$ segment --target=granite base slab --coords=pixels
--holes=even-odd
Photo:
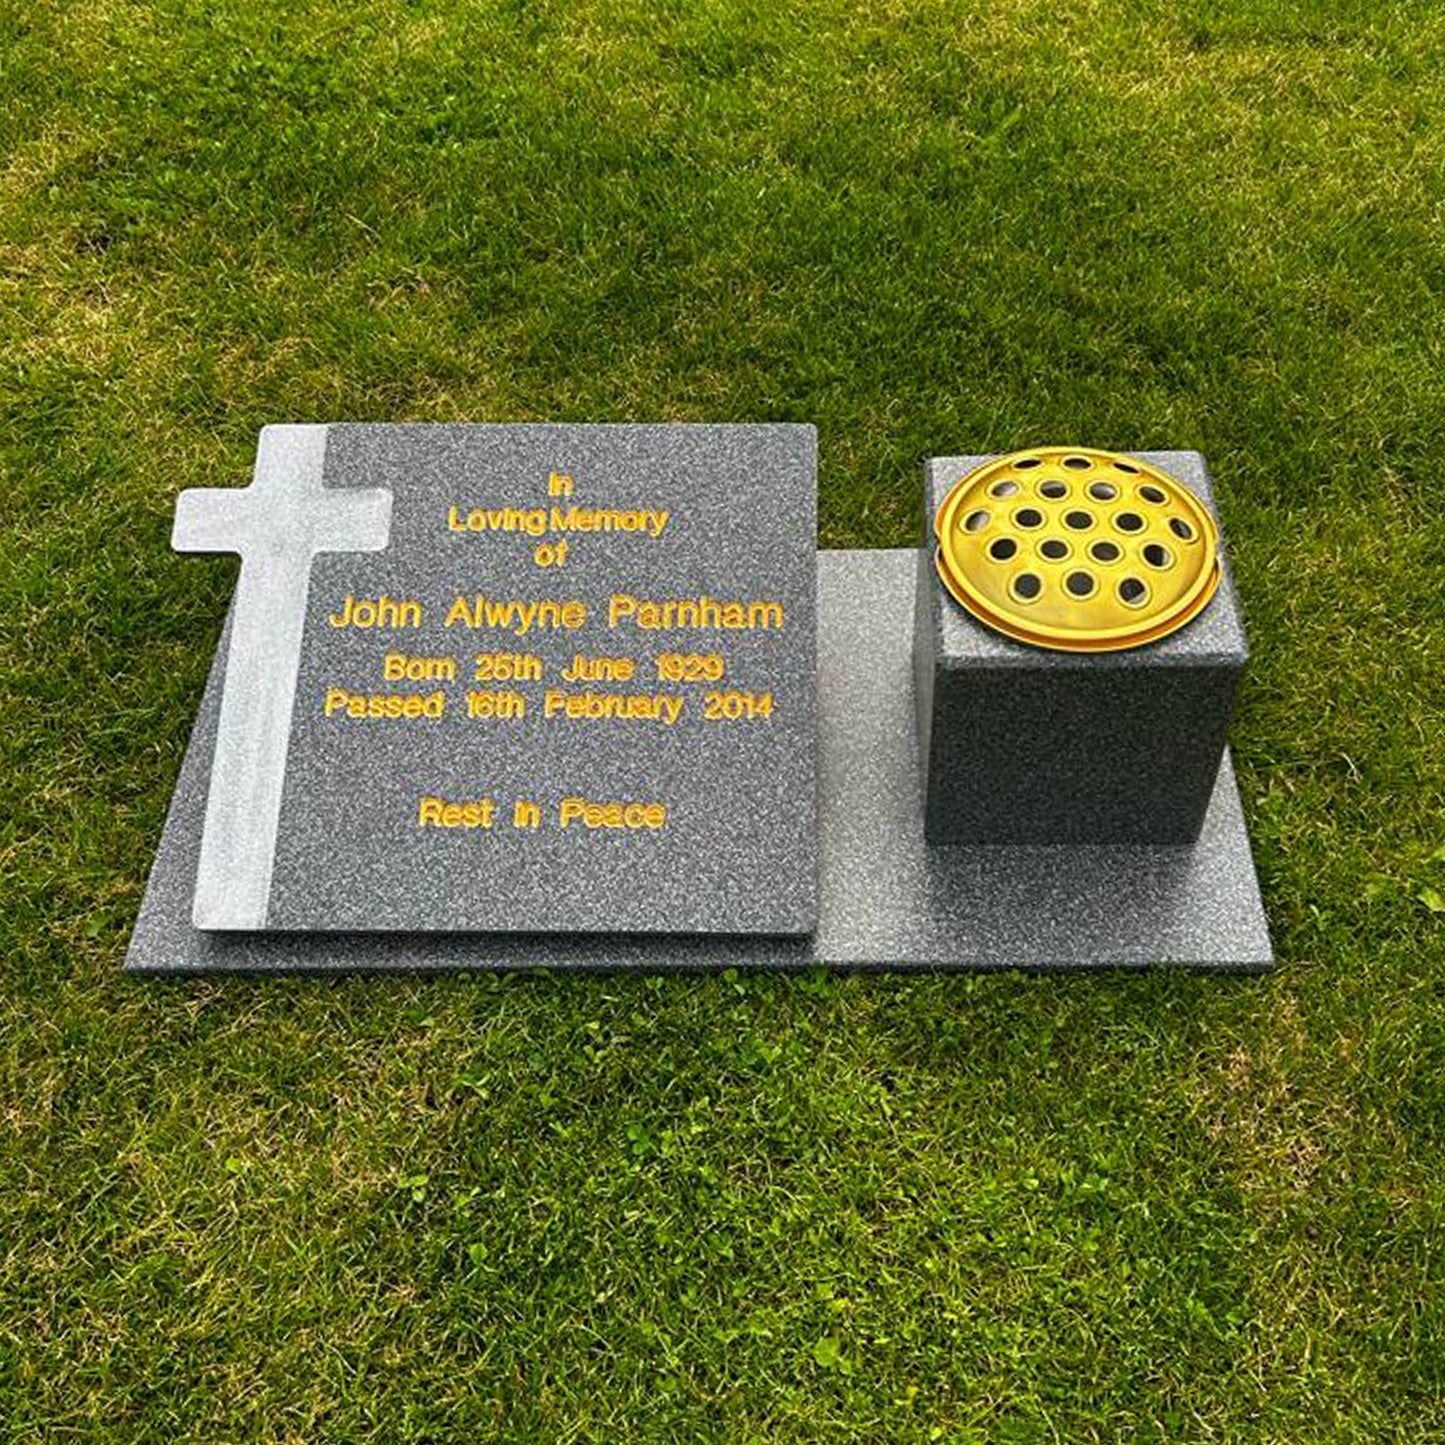
[[[736,967],[799,969],[821,963],[842,969],[1076,969],[1173,965],[1255,972],[1272,967],[1272,949],[1229,755],[1225,754],[1200,837],[1194,845],[925,846],[911,660],[916,551],[824,551],[818,558],[818,645],[820,920],[816,933],[803,939],[704,935],[202,933],[191,926],[191,905],[220,693],[220,664],[212,670],[124,966],[136,974],[414,972],[461,970],[700,970]]]

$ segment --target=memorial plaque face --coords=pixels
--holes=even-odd
[[[243,555],[193,918],[201,929],[804,933],[816,925],[815,720],[815,432],[809,425],[354,425],[267,429],[258,460],[255,501],[238,538],[196,506],[178,509],[177,547]],[[230,502],[246,493],[185,494]]]

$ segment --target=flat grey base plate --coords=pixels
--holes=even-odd
[[[796,939],[700,935],[201,933],[191,926],[191,903],[220,691],[220,665],[212,670],[127,957],[126,970],[139,973],[422,971],[452,970],[806,968],[816,963],[852,969],[1061,969],[1164,964],[1247,971],[1267,970],[1274,961],[1231,764],[1225,755],[1200,840],[1193,846],[924,847],[910,657],[917,553],[908,550],[823,552],[819,558],[819,767],[820,925],[813,937]]]

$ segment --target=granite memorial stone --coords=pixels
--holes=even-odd
[[[196,886],[194,922],[201,930],[592,930],[805,933],[816,924],[814,436],[811,427],[340,426],[267,428],[250,488],[183,493],[174,530],[178,550],[240,552],[242,560]]]
[[[1273,958],[1223,730],[1245,646],[1227,566],[1215,594],[1179,634],[1104,661],[1047,655],[991,631],[948,596],[926,550],[816,552],[814,430],[801,426],[335,426],[268,427],[250,488],[183,494],[177,508],[177,548],[240,553],[242,570],[126,959],[134,973],[646,968],[1072,968],[1173,963],[1224,969],[1266,969]],[[1068,722],[1091,744],[1070,755],[1095,773],[1089,786],[1042,795],[1019,761],[1019,745],[1075,748]],[[1018,842],[941,841],[936,814]],[[930,502],[967,470],[968,458],[929,463]],[[1208,497],[1202,462],[1186,453],[1156,456]],[[1012,729],[1015,750],[992,753],[988,730]],[[1007,811],[1029,820],[1008,835]]]

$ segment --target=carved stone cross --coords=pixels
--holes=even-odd
[[[238,553],[241,558],[193,906],[194,926],[207,930],[254,929],[265,925],[312,560],[320,552],[380,551],[389,544],[393,494],[385,489],[328,489],[321,485],[328,427],[321,425],[272,425],[262,430],[252,485],[243,489],[187,490],[178,496],[171,544],[177,552]]]

